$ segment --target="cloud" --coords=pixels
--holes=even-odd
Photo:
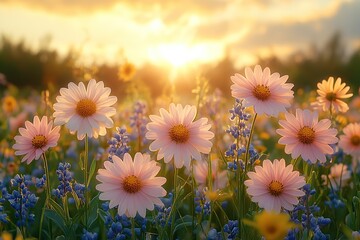
[[[341,30],[346,39],[356,43],[354,39],[359,38],[360,30],[356,25],[359,21],[358,15],[360,2],[347,0],[243,0],[125,0],[121,1],[113,0],[52,0],[2,0],[0,4],[0,22],[5,20],[9,23],[0,27],[0,31],[9,32],[32,39],[47,34],[53,35],[53,41],[59,45],[83,45],[87,51],[98,51],[92,56],[100,56],[105,50],[107,55],[123,47],[128,55],[143,62],[148,51],[155,48],[161,48],[161,45],[208,46],[210,52],[216,47],[217,53],[220,49],[231,53],[235,59],[242,55],[249,59],[254,59],[254,55],[259,53],[268,54],[272,52],[289,53],[293,48],[303,47],[313,41],[322,42],[326,39],[336,30]]]
[[[286,56],[297,49],[307,49],[312,42],[320,48],[336,31],[340,33],[344,42],[353,44],[348,44],[346,50],[349,52],[353,50],[357,45],[355,44],[360,38],[360,28],[357,26],[360,21],[360,17],[358,14],[360,11],[360,1],[355,1],[353,2],[347,2],[341,5],[334,16],[325,18],[313,19],[306,22],[294,22],[290,23],[282,22],[276,22],[270,23],[261,27],[255,27],[244,36],[240,37],[235,41],[228,45],[228,49],[231,49],[232,56],[236,61],[236,52],[252,52],[262,56],[270,55],[274,54],[278,56]]]

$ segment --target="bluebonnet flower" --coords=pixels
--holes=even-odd
[[[219,232],[217,232],[217,230],[213,228],[208,232],[207,239],[208,240],[221,240],[223,239],[221,233]]]
[[[233,108],[229,110],[230,114],[230,120],[234,123],[225,131],[228,133],[234,138],[234,143],[230,145],[229,149],[225,152],[225,156],[231,158],[233,161],[228,164],[228,169],[232,170],[236,170],[239,165],[244,169],[244,164],[240,158],[240,156],[246,152],[246,148],[244,147],[242,143],[245,143],[244,139],[250,136],[250,129],[248,128],[247,123],[252,115],[246,113],[246,108],[242,106],[243,100],[236,99]],[[250,156],[250,160],[255,158],[257,154],[253,147],[249,149]]]
[[[330,200],[326,201],[325,200],[325,205],[326,205],[333,209],[345,207],[345,205],[343,201],[339,199],[339,198],[335,192],[334,191],[330,191],[329,196]]]
[[[228,223],[225,224],[223,228],[223,231],[225,235],[227,240],[232,240],[236,239],[239,233],[239,227],[238,220],[229,220]],[[207,240],[217,240],[224,239],[222,234],[221,232],[217,232],[216,229],[211,229],[208,233]]]
[[[173,200],[173,193],[170,192],[169,191],[167,199],[166,197],[160,198],[161,200],[164,204],[165,205],[161,207],[157,205],[155,205],[155,209],[157,210],[157,214],[153,222],[153,224],[158,224],[163,227],[167,224],[168,225],[172,224],[171,223],[169,220],[169,217],[171,212]]]
[[[111,215],[107,210],[109,210],[109,202],[102,204],[102,207],[105,212],[106,210],[105,223],[106,227],[107,225],[107,239],[110,240],[116,240],[130,238],[131,236],[131,223],[129,218],[124,215],[121,216],[117,214],[113,218]],[[135,227],[135,235],[140,236],[142,232],[146,232],[146,226],[147,222],[146,218],[143,218],[138,215],[135,218],[135,224],[141,227]]]
[[[40,178],[35,178],[35,186],[38,188],[44,188],[44,187],[46,183],[46,176],[44,173],[43,176]]]
[[[85,229],[83,229],[83,234],[81,238],[83,240],[97,240],[98,238],[98,234],[96,233],[89,232]]]
[[[72,141],[70,144],[70,145],[66,152],[66,157],[71,158],[72,158],[76,159],[77,157],[77,153],[76,149],[77,147],[77,143],[76,141]]]
[[[222,95],[222,94],[221,90],[217,89],[215,89],[214,93],[210,96],[206,98],[204,105],[207,112],[207,115],[213,120],[217,120],[218,115],[219,117],[220,106]]]
[[[170,227],[171,221],[169,221],[168,222],[171,211],[171,206],[169,207],[162,206],[162,207],[155,205],[155,209],[157,210],[157,214],[153,222],[154,224],[158,224],[162,227],[166,227],[165,226],[167,222],[168,227],[169,225]]]
[[[12,193],[6,193],[6,191],[2,192],[6,194],[6,198],[10,204],[11,207],[15,209],[15,217],[17,220],[16,225],[19,227],[23,226],[27,226],[32,223],[35,219],[35,214],[31,213],[31,209],[35,207],[38,199],[35,195],[29,191],[28,187],[32,185],[31,176],[27,175],[23,176],[17,175],[11,181],[11,185],[17,189],[12,191]]]
[[[31,174],[33,177],[37,177],[45,175],[44,174],[44,169],[40,168],[36,168],[34,169],[33,169]]]
[[[223,228],[224,232],[228,234],[227,237],[228,240],[232,240],[236,239],[236,238],[239,233],[239,227],[238,220],[229,220],[229,222],[223,226],[225,227]]]
[[[82,184],[75,182],[73,185],[73,187],[74,191],[81,202],[85,202],[85,195],[84,195],[86,188],[84,184]]]
[[[146,125],[149,121],[147,115],[147,107],[145,102],[139,100],[135,102],[132,116],[130,116],[130,127],[133,129],[132,134],[132,138],[133,140],[137,139],[141,141],[140,143],[142,144],[146,144],[147,139],[145,137],[146,129]]]
[[[8,221],[7,219],[7,215],[4,211],[4,207],[2,205],[5,201],[5,197],[4,199],[2,195],[0,198],[0,222],[5,223],[9,222]],[[4,187],[2,181],[0,181],[0,189],[3,189]],[[6,189],[5,190],[6,192]]]
[[[204,193],[199,191],[195,191],[195,195],[194,199],[195,205],[195,213],[198,214],[202,214],[205,216],[206,216],[210,215],[211,211],[211,208],[210,201],[207,200]]]
[[[52,194],[59,198],[67,197],[66,196],[66,194],[72,192],[72,188],[71,184],[72,178],[72,174],[69,170],[71,166],[69,163],[62,163],[60,162],[56,171],[56,173],[58,177],[59,182],[60,182],[57,188],[52,190]]]
[[[112,163],[112,156],[115,155],[122,159],[123,159],[124,154],[129,152],[130,150],[130,146],[127,145],[129,141],[129,137],[127,133],[126,132],[126,128],[124,127],[120,127],[122,128],[117,127],[116,130],[116,131],[113,136],[108,142],[109,146],[110,144],[108,151],[109,155],[108,158]]]
[[[295,207],[293,211],[289,212],[291,217],[291,221],[297,224],[301,224],[303,228],[314,233],[314,240],[324,240],[329,239],[329,236],[324,234],[321,230],[321,227],[327,226],[331,222],[330,218],[325,218],[321,216],[316,217],[317,213],[320,212],[320,207],[315,204],[315,203],[309,206],[309,199],[316,193],[316,189],[311,189],[310,184],[306,184],[303,188],[305,195],[299,199],[299,204]],[[300,230],[297,228],[289,232],[286,238],[288,240],[296,239],[296,235]],[[298,219],[299,214],[301,214],[301,220]]]

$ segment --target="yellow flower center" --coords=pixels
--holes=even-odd
[[[81,99],[77,104],[76,109],[76,113],[82,117],[88,117],[92,115],[96,112],[96,106],[95,102],[89,99]]]
[[[257,85],[253,90],[253,95],[258,99],[262,101],[263,101],[267,100],[270,96],[271,94],[270,90],[268,86],[261,85]]]
[[[298,138],[301,143],[306,144],[310,144],[314,142],[315,138],[315,131],[311,128],[307,126],[305,126],[301,128],[298,133]]]
[[[271,182],[268,187],[270,194],[274,196],[279,196],[283,191],[283,184],[281,182],[274,180],[276,181],[271,181]]]
[[[265,235],[275,235],[276,232],[278,232],[278,229],[276,225],[271,223],[268,223],[270,224],[266,226],[265,230],[267,234]]]
[[[130,175],[125,178],[123,182],[123,188],[126,192],[131,193],[131,194],[136,193],[140,190],[142,186],[141,182],[139,178],[133,175]]]
[[[44,147],[47,143],[47,140],[45,136],[41,135],[37,135],[33,137],[32,142],[32,146],[37,149]]]
[[[360,144],[360,136],[358,135],[353,135],[350,140],[353,145],[355,146],[359,146]]]
[[[187,127],[186,128],[183,124],[179,124],[172,127],[169,131],[169,135],[171,140],[177,143],[183,143],[187,142],[190,136],[190,133]]]
[[[329,101],[335,101],[337,98],[336,93],[332,92],[330,92],[326,94],[325,98]]]

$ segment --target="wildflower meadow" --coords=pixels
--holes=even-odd
[[[85,240],[106,239],[209,239],[243,239],[289,240],[300,239],[360,239],[360,89],[351,89],[348,83],[338,76],[318,79],[317,88],[305,92],[297,91],[291,75],[285,72],[275,72],[265,65],[244,68],[244,72],[235,72],[230,76],[222,76],[231,86],[228,93],[209,88],[207,79],[200,78],[189,99],[180,98],[174,86],[161,100],[144,97],[132,83],[136,68],[129,61],[118,71],[129,88],[121,97],[100,79],[81,79],[76,82],[68,82],[66,86],[41,92],[6,89],[1,92],[2,106],[0,132],[0,225],[1,239],[81,239]]]

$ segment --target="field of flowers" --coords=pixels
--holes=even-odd
[[[360,239],[360,94],[358,89],[352,89],[339,78],[330,77],[319,82],[313,92],[296,91],[285,73],[272,73],[269,68],[257,65],[231,77],[231,96],[226,96],[218,90],[211,92],[204,78],[194,90],[190,105],[184,105],[174,88],[168,97],[151,101],[129,91],[127,96],[121,102],[101,80],[93,80],[76,83],[70,82],[66,88],[58,89],[54,92],[45,91],[41,93],[24,91],[13,87],[1,92],[2,108],[0,115],[0,225],[1,239],[212,239]]]

